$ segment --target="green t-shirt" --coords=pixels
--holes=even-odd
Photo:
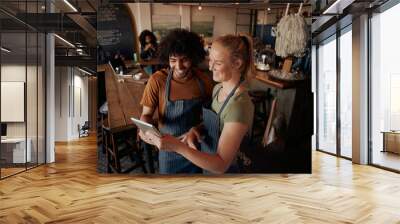
[[[250,133],[252,129],[253,118],[254,114],[254,106],[248,93],[248,91],[243,91],[238,94],[236,92],[231,98],[220,115],[220,130],[222,131],[225,123],[230,122],[239,122],[248,125],[248,133]],[[219,84],[214,87],[213,92],[214,97],[211,106],[213,111],[217,113],[219,112],[224,102],[218,102],[218,96],[215,96],[216,92],[221,88],[221,84]]]

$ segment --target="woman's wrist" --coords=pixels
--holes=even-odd
[[[197,127],[193,127],[188,131],[190,132],[197,131],[198,133],[198,128]]]
[[[176,152],[182,155],[186,153],[184,152],[188,149],[187,148],[186,144],[181,143],[181,145],[180,143],[176,149]]]

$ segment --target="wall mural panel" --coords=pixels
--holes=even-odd
[[[152,15],[152,29],[157,38],[157,40],[161,40],[171,29],[180,28],[181,28],[181,17],[178,15]]]
[[[213,37],[214,25],[214,16],[196,16],[192,18],[191,29],[191,31],[195,32],[201,36],[205,38],[211,38]]]

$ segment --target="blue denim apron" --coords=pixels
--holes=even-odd
[[[219,112],[217,113],[214,112],[211,107],[211,103],[208,107],[203,107],[203,122],[205,133],[203,141],[201,143],[201,151],[211,154],[216,154],[218,148],[218,144],[221,133],[220,128],[220,116],[222,112],[232,96],[233,96],[235,92],[240,85],[242,80],[229,94],[225,100]],[[237,161],[233,161],[231,165],[225,173],[239,173],[239,168],[236,162]],[[212,99],[213,101],[216,97],[222,88],[221,86],[216,92]],[[206,170],[202,170],[204,174],[210,174],[212,173]]]
[[[168,134],[177,137],[182,135],[201,122],[201,112],[205,95],[204,84],[201,79],[194,74],[199,86],[202,96],[196,99],[171,101],[169,98],[172,75],[172,68],[168,72],[168,76],[166,84],[165,101],[165,111],[163,117],[163,125],[160,129],[162,134]],[[159,170],[160,174],[194,173],[201,173],[201,169],[179,154],[175,152],[171,152],[160,150],[159,153]]]

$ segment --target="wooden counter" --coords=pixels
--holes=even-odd
[[[131,68],[138,67],[140,65],[142,65],[140,61],[138,62],[136,62],[132,60],[124,60],[124,63],[127,68]],[[106,67],[110,64],[99,64],[101,65],[97,65],[97,72],[105,72]]]
[[[107,64],[100,64],[102,65],[97,65],[97,72],[105,72],[106,70]]]
[[[149,60],[142,60],[142,59],[138,61],[138,65],[139,64],[143,66],[154,65],[160,65],[161,63],[159,59],[157,58]]]
[[[270,86],[281,89],[285,89],[297,87],[297,86],[302,84],[303,82],[303,80],[299,81],[286,81],[275,79],[269,76],[267,71],[256,70],[256,74],[255,78],[260,81]]]
[[[102,67],[105,71],[106,93],[107,100],[108,104],[108,122],[110,130],[117,130],[131,127],[133,124],[130,118],[133,117],[140,117],[142,108],[140,102],[145,86],[145,81],[141,80],[138,81],[133,79],[132,77],[124,77],[122,82],[118,81],[118,77],[113,71],[110,65],[103,65]]]

